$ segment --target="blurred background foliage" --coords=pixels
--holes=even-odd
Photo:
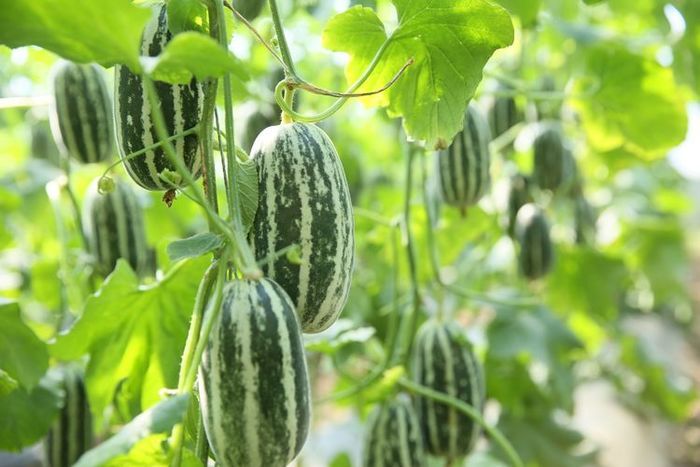
[[[700,465],[697,402],[699,331],[697,323],[700,175],[698,159],[700,126],[700,3],[696,0],[500,0],[512,12],[517,31],[514,45],[497,53],[489,63],[475,100],[486,110],[503,81],[513,89],[523,118],[513,141],[493,156],[492,193],[464,215],[447,207],[438,207],[439,219],[431,226],[425,207],[437,205],[431,186],[431,154],[417,168],[412,199],[412,230],[416,236],[423,319],[443,309],[461,323],[480,352],[486,368],[488,396],[487,419],[498,423],[528,465],[550,467],[591,465],[658,465],[610,463],[615,441],[645,452],[636,439],[605,438],[620,407],[641,425],[663,426],[677,442],[658,441],[663,465]],[[350,299],[339,324],[308,342],[317,401],[350,386],[380,362],[391,314],[405,312],[410,302],[410,282],[400,233],[394,225],[404,206],[405,138],[398,122],[353,101],[323,125],[341,154],[356,208],[357,262]],[[61,173],[55,166],[57,154],[46,131],[47,107],[0,109],[0,297],[18,301],[24,322],[44,341],[52,339],[64,312],[80,314],[88,294],[89,261],[82,250],[69,199],[60,191]],[[559,120],[574,154],[591,214],[585,227],[576,216],[576,197],[537,193],[537,200],[548,212],[556,245],[556,264],[549,277],[529,283],[517,274],[516,247],[506,233],[509,178],[532,170],[532,141],[541,120]],[[301,75],[326,88],[344,89],[344,55],[325,52],[319,43],[323,25],[333,15],[357,3],[375,9],[390,22],[394,11],[388,0],[336,1],[299,0],[285,3],[285,25]],[[235,24],[232,50],[245,62],[249,76],[234,83],[238,132],[242,146],[263,126],[278,123],[271,91],[281,75],[267,52],[239,22]],[[374,391],[370,390],[343,401],[319,403],[314,411],[318,426],[303,455],[303,465],[345,466],[358,461],[358,437]],[[182,197],[168,209],[157,194],[138,192],[146,211],[148,241],[156,248],[161,275],[172,267],[165,251],[170,242],[207,229],[200,209]],[[35,47],[11,51],[0,46],[0,97],[48,95],[47,75],[56,57]],[[106,166],[72,166],[71,183],[79,202],[91,180],[105,171]],[[467,466],[497,465],[503,454],[482,442]],[[435,284],[427,235],[435,234],[441,273],[447,288]],[[301,93],[297,102],[301,112],[320,111],[329,103],[325,98]],[[29,411],[50,413],[51,399],[36,390],[26,396],[39,400]],[[150,396],[111,420],[121,423],[151,403],[157,393]],[[269,40],[273,34],[270,17],[265,13],[252,23]],[[0,389],[0,407],[10,407],[19,395]],[[177,368],[180,354],[173,355],[162,367]],[[93,390],[114,382],[106,379],[91,385]],[[590,398],[604,386],[604,399]],[[618,409],[594,410],[598,403]],[[202,269],[188,268],[194,278]],[[37,439],[29,429],[25,439]]]

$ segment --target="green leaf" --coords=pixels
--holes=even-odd
[[[20,387],[4,395],[0,395],[0,450],[18,451],[37,442],[46,434],[51,426],[60,406],[60,397],[56,387],[56,381],[47,375],[30,391]]]
[[[48,367],[48,353],[46,346],[22,320],[19,307],[16,303],[0,300],[0,367],[23,387],[29,390],[33,388],[45,373]]]
[[[234,72],[238,74],[245,73],[242,66],[231,53],[210,37],[198,32],[189,31],[177,35],[169,42],[161,54],[156,57],[141,57],[141,62],[145,71],[155,80],[176,84],[188,84],[194,76],[199,80],[221,77],[228,72]]]
[[[169,467],[172,455],[166,434],[155,434],[146,437],[135,444],[128,453],[114,458],[105,464],[105,467]],[[196,457],[193,452],[185,447],[182,451],[181,467],[201,467],[202,463]]]
[[[179,262],[159,283],[145,287],[139,286],[138,278],[122,259],[97,293],[88,299],[83,313],[67,333],[60,335],[52,348],[53,354],[59,358],[71,360],[90,353],[86,376],[88,393],[93,413],[100,414],[118,395],[125,403],[127,412],[132,415],[157,402],[161,388],[176,387],[180,361],[197,288],[208,259]]]
[[[686,247],[686,239],[684,227],[677,218],[640,218],[625,226],[624,230],[619,242],[629,254],[628,262],[633,270],[642,274],[647,278],[654,295],[656,303],[660,304],[664,302],[687,298],[687,279],[690,275],[691,267]]]
[[[334,354],[343,347],[351,343],[362,343],[367,341],[374,336],[375,332],[374,328],[370,327],[356,327],[352,321],[341,319],[336,322],[332,327],[322,333],[311,335],[304,335],[305,348],[310,351],[318,352],[326,354]]]
[[[91,467],[101,465],[114,458],[129,452],[134,445],[151,434],[168,433],[174,425],[180,422],[186,410],[189,399],[189,394],[183,394],[162,401],[150,409],[140,414],[120,430],[117,434],[86,453],[76,462],[75,467]],[[151,446],[148,442],[136,454],[136,459],[139,460],[139,453],[148,452]],[[160,465],[158,464],[126,463],[117,465]]]
[[[199,0],[169,0],[167,4],[168,26],[172,33],[176,34],[187,31],[196,31],[205,32],[205,27],[207,20],[207,10],[203,3]]]
[[[640,388],[638,390],[640,398],[658,408],[668,417],[679,422],[686,419],[690,413],[690,409],[697,396],[697,390],[693,389],[692,382],[684,378],[680,378],[668,371],[664,362],[666,355],[657,355],[661,351],[652,345],[644,345],[638,340],[631,336],[623,336],[620,343],[622,363],[637,375]],[[629,393],[636,392],[627,387],[624,392]],[[619,378],[623,383],[625,378]]]
[[[209,232],[194,235],[186,239],[174,241],[167,246],[167,253],[171,261],[176,261],[187,258],[199,257],[212,252],[220,248],[223,244],[223,240],[222,236]]]
[[[688,125],[684,99],[681,90],[677,87],[672,70],[662,67],[656,62],[634,54],[619,47],[608,45],[592,49],[587,53],[585,75],[578,78],[573,87],[573,94],[579,96],[572,102],[581,115],[590,144],[599,150],[605,151],[623,147],[642,157],[649,159],[664,157],[668,150],[680,144],[685,138]]]
[[[390,35],[390,42],[371,76],[360,89],[366,91],[381,88],[412,58],[414,62],[399,80],[387,92],[365,99],[368,104],[386,106],[391,116],[403,117],[404,129],[411,138],[426,141],[429,147],[446,146],[462,128],[465,109],[482,77],[482,69],[493,52],[513,42],[513,27],[509,16],[503,8],[484,0],[393,0],[400,22]],[[323,32],[323,44],[327,49],[349,53],[350,59],[346,72],[348,80],[353,82],[362,74],[387,38],[386,28],[372,9],[356,6],[332,18]]]
[[[554,366],[559,358],[559,352],[581,347],[581,344],[573,333],[558,318],[545,308],[540,308],[533,310],[499,310],[497,316],[488,328],[489,352],[490,357],[502,359],[512,359],[525,355],[550,367]]]
[[[0,44],[13,48],[28,45],[37,45],[70,60],[78,62],[96,62],[106,67],[119,63],[125,64],[134,71],[139,71],[139,49],[143,29],[151,14],[149,10],[135,6],[130,0],[32,0],[4,0],[0,17]]]
[[[498,427],[512,444],[527,465],[567,467],[583,467],[591,464],[595,457],[595,452],[583,452],[578,446],[583,440],[583,435],[554,421],[549,414],[533,414],[521,418],[509,413],[501,415]]]
[[[328,467],[352,467],[352,462],[350,457],[348,453],[343,452],[335,456],[330,463]]]
[[[19,383],[6,372],[0,368],[0,397],[4,396],[10,393],[19,387]]]
[[[258,207],[258,177],[257,170],[254,160],[249,160],[239,163],[240,170],[238,174],[239,193],[241,206],[241,212],[244,229],[248,233],[253,223]]]
[[[531,26],[536,20],[538,14],[542,6],[542,0],[497,0],[497,2],[507,9],[512,14],[519,17],[524,26]]]
[[[620,299],[626,288],[628,279],[628,274],[624,262],[620,259],[602,253],[591,248],[566,248],[562,246],[558,249],[556,266],[552,272],[547,283],[547,297],[550,304],[553,308],[568,313],[574,310],[582,312],[604,322],[608,322],[617,316]]]

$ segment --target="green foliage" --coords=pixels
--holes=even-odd
[[[22,320],[18,303],[4,302],[0,299],[0,368],[6,375],[6,381],[14,380],[27,390],[31,391],[45,373],[48,366],[48,353],[46,346]]]
[[[167,248],[167,252],[170,260],[174,262],[186,258],[195,258],[212,252],[222,247],[224,243],[222,236],[209,232],[204,232],[185,239],[175,241],[169,244]]]
[[[687,221],[695,212],[692,192],[666,156],[687,134],[687,104],[697,98],[700,80],[700,3],[696,0],[607,0],[351,0],[351,8],[339,14],[332,1],[300,0],[278,3],[299,80],[330,90],[343,90],[362,75],[384,43],[386,47],[359,92],[384,87],[411,58],[413,62],[386,92],[350,100],[333,118],[318,123],[335,145],[351,189],[357,255],[349,298],[339,321],[324,332],[304,337],[318,418],[346,438],[336,416],[339,410],[355,410],[362,421],[373,403],[394,399],[401,380],[413,376],[398,350],[411,342],[411,328],[436,317],[463,328],[484,363],[489,407],[498,406],[496,423],[529,467],[579,467],[597,461],[584,435],[572,429],[571,415],[581,409],[573,395],[588,378],[611,383],[619,400],[648,417],[684,423],[699,394],[678,367],[673,347],[651,342],[633,326],[641,320],[655,320],[674,330],[674,341],[693,337],[689,247],[697,240]],[[200,414],[198,400],[174,396],[199,283],[213,252],[222,253],[231,244],[223,166],[215,153],[220,224],[208,232],[208,216],[191,199],[193,186],[180,191],[171,208],[161,201],[162,193],[140,193],[149,243],[155,247],[160,271],[141,282],[123,261],[107,279],[92,276],[76,219],[89,180],[105,173],[106,165],[70,166],[69,193],[63,169],[33,157],[31,124],[45,121],[45,108],[5,108],[5,97],[42,96],[50,92],[47,77],[56,56],[108,66],[119,63],[171,84],[231,76],[236,130],[250,113],[259,109],[268,125],[281,119],[270,90],[281,78],[279,65],[260,42],[227,11],[225,21],[234,37],[229,52],[210,36],[206,3],[199,0],[168,0],[168,21],[176,36],[160,56],[140,57],[139,43],[152,1],[8,0],[0,17],[0,45],[0,75],[0,297],[0,445],[0,449],[19,450],[42,439],[62,405],[54,370],[68,360],[87,367],[87,388],[102,442],[79,465],[166,466],[174,459],[175,426],[187,412],[181,465],[202,467],[194,454]],[[533,137],[540,122],[561,127],[577,164],[577,180],[552,194],[535,186],[512,206],[531,201],[546,213],[557,257],[551,272],[534,283],[518,275],[518,246],[508,235],[508,181],[514,174],[533,175]],[[447,146],[461,128],[467,100],[483,108],[496,97],[513,96],[523,122],[492,143],[491,191],[465,213],[440,205],[430,162],[434,146]],[[256,166],[240,152],[236,175],[245,238],[255,217],[259,193]],[[470,467],[511,465],[491,435],[463,463]],[[302,88],[297,90],[294,109],[306,115],[324,110],[329,101]],[[335,467],[349,467],[358,446],[334,444],[320,461]],[[253,25],[272,46],[283,45],[265,7]],[[219,120],[212,137],[225,162],[223,108],[222,79],[217,98]],[[305,262],[298,245],[274,253],[296,267]],[[240,268],[240,250],[229,251],[229,278],[255,272]],[[582,198],[591,206],[584,242],[577,231]],[[416,147],[411,185],[406,184],[406,151]],[[235,143],[247,150],[255,135],[236,135]],[[315,37],[328,49],[345,54],[346,63],[322,49]],[[414,272],[406,255],[409,243],[415,252]],[[108,176],[120,177],[124,169],[115,167]],[[686,21],[681,32],[675,8]],[[45,48],[17,48],[30,43]]]
[[[24,447],[39,441],[49,429],[59,409],[60,397],[57,387],[56,380],[48,374],[31,390],[20,387],[5,394],[0,394],[0,434],[0,450],[19,451]]]
[[[392,116],[403,117],[406,134],[418,140],[425,140],[428,147],[445,147],[463,127],[464,114],[463,108],[474,93],[480,77],[479,71],[496,49],[509,45],[513,39],[512,25],[505,11],[485,1],[461,1],[393,0],[400,23],[388,36],[386,28],[374,11],[365,7],[354,7],[332,19],[324,29],[323,45],[331,50],[347,52],[351,57],[346,72],[349,81],[355,81],[367,67],[384,42],[390,40],[373,74],[360,89],[365,90],[378,89],[387,84],[409,59],[415,60],[401,79],[388,92],[366,99],[370,103],[387,107]],[[440,28],[430,27],[440,23]]]
[[[169,432],[176,423],[180,422],[189,402],[189,396],[185,394],[164,400],[139,415],[121,429],[118,433],[95,448],[84,454],[76,464],[76,467],[88,467],[103,464],[111,459],[115,459],[108,465],[145,465],[143,456],[153,452],[155,437],[147,438],[151,435]],[[157,461],[163,457],[161,451],[155,448],[157,452],[154,460],[158,463],[149,465],[163,465]],[[122,458],[116,456],[130,453]],[[123,463],[116,463],[118,459],[124,461]],[[143,443],[138,443],[144,439],[148,440]],[[132,450],[135,445],[138,446]]]
[[[201,81],[211,77],[218,77],[229,72],[233,72],[241,79],[246,79],[246,72],[244,66],[228,51],[223,48],[213,38],[198,32],[188,31],[176,35],[166,46],[160,55],[156,58],[142,57],[141,62],[144,69],[153,79],[174,84],[189,84],[193,77]]]
[[[132,4],[129,0],[108,0],[97,2],[90,0],[39,0],[28,3],[22,0],[9,0],[3,3],[4,13],[0,19],[0,43],[12,47],[28,45],[37,45],[75,62],[96,62],[106,67],[119,63],[124,63],[134,70],[140,70],[138,54],[142,30],[149,17],[149,11]]]
[[[180,263],[159,282],[147,287],[140,287],[138,278],[123,260],[119,261],[114,271],[106,280],[98,293],[88,299],[82,315],[68,332],[59,336],[51,350],[56,357],[69,360],[78,358],[87,353],[91,355],[86,376],[90,404],[95,414],[100,414],[112,401],[117,400],[123,415],[127,420],[158,401],[160,388],[176,386],[180,360],[196,290],[207,261],[201,260]]]
[[[650,159],[664,156],[666,151],[682,142],[687,132],[687,119],[683,95],[675,83],[673,72],[650,60],[614,45],[605,45],[587,50],[585,73],[574,84],[574,92],[577,96],[574,105],[582,114],[583,122],[591,144],[598,149],[604,151],[622,147],[643,157]]]

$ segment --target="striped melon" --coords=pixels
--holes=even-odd
[[[164,181],[161,176],[165,171],[176,173],[175,167],[168,158],[162,147],[150,149],[142,155],[127,159],[126,156],[151,146],[159,141],[154,125],[151,107],[142,78],[132,72],[125,66],[115,66],[115,110],[116,130],[119,150],[125,167],[130,176],[143,188],[156,191],[173,188],[172,184]],[[157,95],[169,135],[179,134],[199,124],[202,118],[205,92],[205,85],[193,79],[188,85],[172,85],[156,81]],[[153,15],[144,32],[141,47],[141,55],[150,57],[157,56],[173,37],[168,28],[166,6],[155,8]],[[177,154],[196,179],[201,174],[201,155],[197,133],[175,139],[172,143]]]
[[[491,103],[488,114],[489,124],[493,138],[500,136],[518,123],[521,119],[515,98],[511,96],[496,96]],[[504,85],[500,85],[497,90],[500,91],[509,91],[512,89]]]
[[[536,137],[534,143],[534,171],[533,176],[536,183],[541,189],[555,191],[559,189],[570,185],[575,174],[575,165],[574,160],[569,148],[566,145],[561,129],[556,126],[546,125],[541,128]]]
[[[83,207],[83,226],[89,252],[94,258],[96,271],[103,276],[108,275],[114,268],[118,259],[125,258],[135,272],[142,276],[153,272],[152,255],[147,245],[142,208],[133,190],[126,182],[115,178],[115,186],[112,192],[103,195],[98,192],[99,177],[91,183],[85,197]]]
[[[450,205],[464,209],[478,201],[488,190],[490,183],[490,165],[489,144],[491,137],[487,122],[480,111],[474,104],[470,104],[466,112],[464,130],[457,135],[447,150],[441,150],[436,153],[436,172],[439,182],[439,190],[443,201]]]
[[[520,246],[519,259],[520,270],[525,277],[532,280],[542,277],[552,268],[554,254],[549,231],[549,225],[542,210],[530,202],[519,209],[516,219],[516,237]]]
[[[509,195],[508,200],[508,233],[512,238],[515,233],[515,224],[517,213],[522,206],[533,201],[530,186],[530,181],[528,177],[522,174],[517,174],[511,178]]]
[[[63,392],[63,404],[56,421],[49,431],[44,443],[47,465],[51,467],[71,467],[83,453],[90,449],[93,441],[92,422],[89,404],[81,370],[73,366],[65,366],[60,368],[61,382],[61,388]]]
[[[232,0],[232,4],[235,9],[245,18],[249,21],[254,20],[261,13],[262,9],[265,4],[265,0]]]
[[[575,239],[576,243],[580,245],[589,244],[595,238],[597,217],[593,208],[584,195],[581,194],[573,199],[574,205],[574,217]]]
[[[33,159],[46,161],[53,165],[58,166],[60,163],[60,152],[51,134],[50,123],[46,120],[36,120],[31,123],[30,132],[31,132],[30,147],[30,155]]]
[[[255,141],[251,155],[257,166],[259,183],[259,203],[252,230],[252,241],[256,256],[260,260],[270,257],[280,250],[293,245],[300,246],[300,264],[292,263],[284,254],[263,265],[263,272],[282,286],[294,302],[304,332],[313,333],[323,331],[335,322],[347,299],[354,262],[354,223],[349,190],[340,160],[332,143],[325,133],[313,124],[294,123],[270,127],[263,131]]]
[[[429,320],[419,328],[414,342],[413,377],[417,383],[459,399],[480,411],[484,409],[485,391],[483,371],[463,333],[455,324]],[[452,407],[417,395],[415,399],[418,417],[420,421],[426,450],[431,454],[453,460],[465,456],[472,448],[480,434],[480,426],[470,418]]]
[[[363,467],[421,467],[426,463],[420,426],[414,408],[408,400],[401,397],[391,402],[387,402],[376,408],[368,421],[363,460]]]
[[[102,69],[93,64],[83,65],[61,60],[52,71],[52,81],[54,98],[51,108],[51,124],[53,134],[60,148],[77,162],[86,163],[93,163],[105,161],[111,157],[114,144],[111,99],[105,81]]]
[[[200,402],[207,438],[220,466],[284,467],[296,457],[305,442],[310,422],[310,403],[309,386],[304,349],[297,317],[289,297],[279,285],[267,278],[257,281],[237,280],[226,285],[219,319],[211,335],[200,366],[199,386]]]
[[[562,100],[552,99],[540,99],[535,101],[535,106],[537,117],[540,121],[552,119],[559,119],[562,111]],[[539,79],[535,89],[540,92],[549,93],[553,93],[557,92],[557,83],[553,75],[545,75]]]

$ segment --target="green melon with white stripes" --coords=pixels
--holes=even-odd
[[[48,120],[35,120],[31,122],[30,130],[31,134],[30,145],[30,155],[32,159],[45,161],[55,166],[60,166],[60,151],[53,138]]]
[[[554,253],[549,230],[549,224],[542,209],[532,203],[528,203],[519,209],[516,219],[516,237],[519,244],[519,267],[521,272],[527,279],[534,280],[546,275],[553,265]]]
[[[400,396],[395,400],[386,402],[376,408],[368,420],[363,459],[363,467],[422,467],[426,462],[420,425],[414,408],[409,399]]]
[[[491,131],[494,138],[502,135],[507,131],[514,126],[521,120],[521,116],[519,112],[515,98],[511,96],[495,96],[489,107],[488,118]],[[512,91],[512,88],[501,84],[497,89],[497,92],[505,92]]]
[[[350,195],[344,171],[333,143],[321,129],[314,125],[302,123],[292,123],[267,128],[257,137],[250,155],[257,165],[259,186],[258,207],[252,230],[252,242],[257,259],[266,261],[262,267],[264,273],[282,286],[294,302],[304,333],[314,333],[323,331],[335,322],[347,300],[354,263],[354,223]],[[296,244],[300,252],[300,261],[294,262],[279,252]]]
[[[519,173],[511,177],[510,184],[508,202],[508,234],[513,238],[515,234],[516,218],[518,212],[522,206],[533,201],[533,197],[531,191],[531,183],[529,177]]]
[[[104,276],[112,272],[119,258],[124,258],[138,275],[143,276],[153,272],[153,258],[146,239],[143,210],[134,191],[126,181],[114,178],[115,185],[113,191],[102,195],[98,190],[99,176],[89,186],[83,204],[83,227],[88,249],[94,260],[96,272]]]
[[[116,131],[119,151],[124,165],[130,176],[143,188],[154,191],[165,191],[185,184],[185,180],[175,180],[169,175],[177,172],[164,150],[162,146],[152,147],[160,141],[155,128],[152,110],[143,79],[138,75],[131,72],[126,66],[118,65],[115,69],[115,109]],[[157,98],[164,117],[168,135],[172,138],[198,125],[202,119],[205,93],[205,85],[194,79],[190,83],[182,85],[173,85],[161,82],[155,82]],[[151,57],[158,56],[173,36],[169,30],[166,5],[154,8],[152,19],[147,24],[143,34],[140,52],[142,56]],[[194,133],[174,138],[171,142],[178,156],[182,160],[195,179],[200,176],[202,162],[198,135]],[[168,181],[163,180],[164,171]]]
[[[490,187],[490,161],[489,144],[491,140],[491,136],[487,121],[475,104],[470,103],[465,116],[464,128],[455,138],[449,148],[436,152],[436,171],[441,198],[446,204],[463,209],[478,202]]]
[[[200,368],[199,383],[200,405],[207,437],[219,465],[226,467],[238,466],[255,467],[285,467],[296,457],[305,443],[310,423],[310,400],[308,374],[300,328],[292,303],[282,288],[272,280],[262,279],[258,281],[237,280],[227,284],[224,289],[220,315],[205,350]]]
[[[59,368],[61,379],[61,387],[63,394],[62,407],[54,424],[51,428],[45,440],[44,445],[48,467],[70,467],[78,460],[83,453],[90,449],[93,443],[92,420],[84,382],[81,370],[73,365],[67,365]]]
[[[534,182],[542,189],[555,192],[561,188],[570,187],[575,178],[576,172],[575,162],[570,150],[567,145],[562,132],[558,125],[545,124],[539,129],[533,145],[534,152],[533,175]]]
[[[53,101],[51,108],[51,126],[54,137],[61,150],[79,163],[95,163],[108,160],[112,155],[114,146],[113,123],[111,100],[105,81],[103,70],[94,64],[83,65],[61,60],[52,71]]]
[[[482,368],[466,338],[456,324],[445,323],[432,319],[427,321],[419,328],[414,343],[413,370],[413,378],[415,382],[458,399],[481,411],[485,400],[485,388]],[[420,421],[426,450],[430,454],[452,460],[461,458],[470,452],[480,434],[480,426],[467,416],[453,407],[421,396],[416,396],[415,401],[418,417]]]

